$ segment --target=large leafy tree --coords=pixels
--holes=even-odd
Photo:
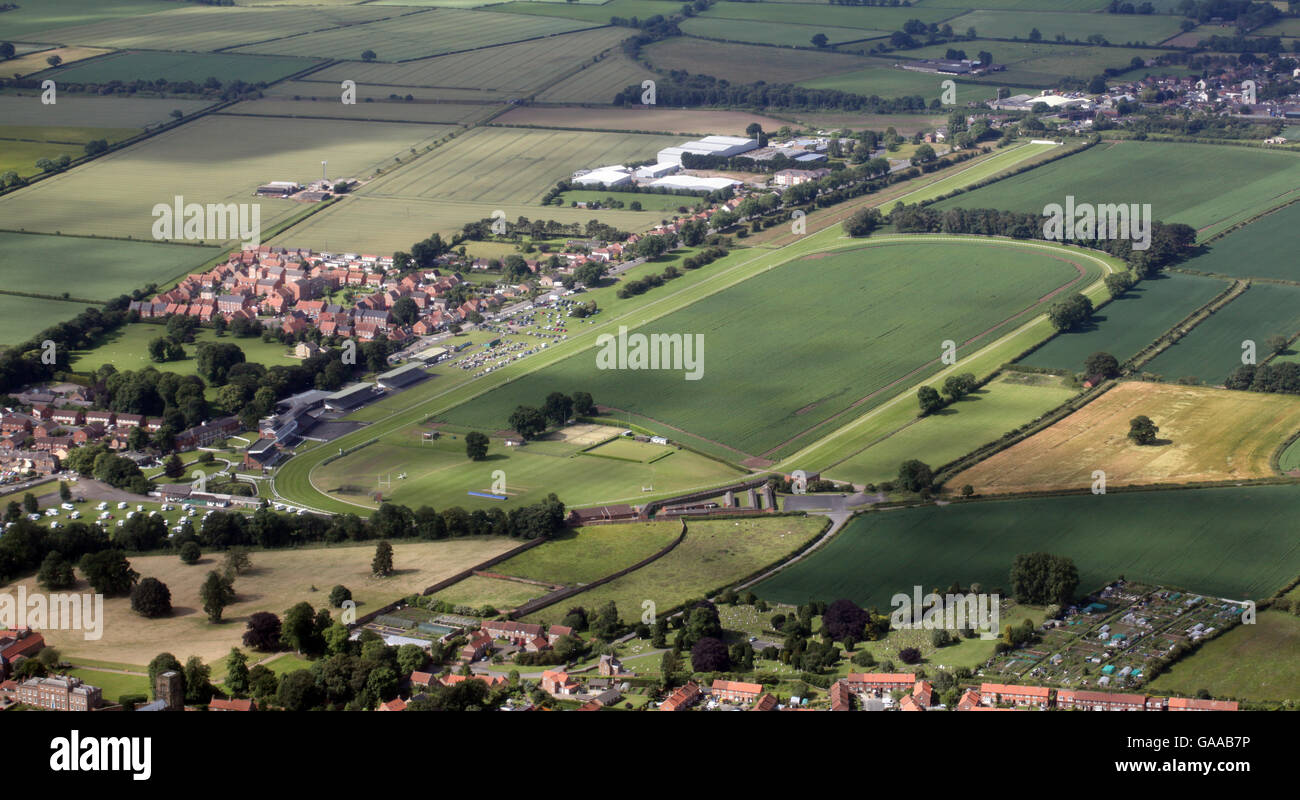
[[[720,639],[713,637],[703,637],[693,645],[691,651],[691,661],[693,669],[698,672],[708,672],[727,671],[731,665],[729,652],[727,646]]]
[[[90,553],[82,557],[79,566],[83,575],[97,593],[109,596],[128,593],[139,578],[139,574],[131,568],[122,550],[105,550],[95,553]]]
[[[242,637],[244,645],[253,649],[265,652],[271,652],[281,649],[281,622],[278,616],[272,613],[263,611],[252,614],[246,624],[246,630]]]
[[[132,590],[130,599],[132,611],[148,618],[155,618],[169,615],[172,610],[170,589],[161,581],[153,577],[143,578]]]
[[[213,570],[209,572],[200,590],[200,598],[203,604],[203,608],[210,622],[220,622],[225,608],[233,602],[236,596],[233,586],[233,580]]]
[[[1077,568],[1070,558],[1042,552],[1017,555],[1012,565],[1010,579],[1013,596],[1018,602],[1036,605],[1067,605],[1072,602],[1079,579]]]
[[[869,618],[868,613],[852,601],[847,599],[840,599],[831,603],[826,609],[823,615],[823,626],[833,640],[842,641],[850,639],[856,642],[862,638],[866,624]]]

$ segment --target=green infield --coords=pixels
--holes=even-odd
[[[127,82],[164,79],[175,82],[189,81],[202,82],[213,76],[224,82],[237,80],[253,83],[270,83],[306,69],[321,62],[310,59],[264,56],[256,57],[211,53],[121,52],[48,71],[36,77],[43,79],[48,78],[60,83],[108,83],[114,81]]]
[[[49,299],[23,297],[0,293],[0,345],[15,345],[26,341],[47,328],[75,317],[88,307],[85,303],[68,302]]]
[[[1193,225],[1202,239],[1300,196],[1300,155],[1231,146],[1127,141],[1113,144],[1103,143],[1053,163],[938,203],[936,208],[993,208],[1040,213],[1048,203],[1064,203],[1067,195],[1075,198],[1076,203],[1151,203],[1152,219]]]
[[[1300,651],[1300,616],[1281,610],[1268,609],[1260,612],[1254,625],[1241,625],[1202,645],[1198,650],[1170,667],[1148,686],[1152,693],[1191,696],[1204,689],[1216,698],[1236,698],[1248,701],[1293,701],[1300,693],[1300,659],[1283,656]]]
[[[490,568],[496,573],[558,584],[573,585],[590,582],[635,564],[661,550],[677,538],[681,529],[680,521],[587,526],[563,531],[545,544],[526,551]]]
[[[1055,376],[1020,373],[1008,373],[936,414],[922,418],[882,439],[823,473],[828,478],[856,483],[876,483],[897,478],[900,463],[914,458],[936,467],[960,457],[1055,408],[1076,394],[1076,390],[1064,388]]]
[[[1300,202],[1293,203],[1266,215],[1208,245],[1207,252],[1182,264],[1188,269],[1237,277],[1273,278],[1294,281],[1300,280],[1300,265],[1295,257],[1294,248],[1297,228],[1300,224]]]
[[[1134,356],[1191,313],[1208,302],[1228,287],[1227,283],[1213,279],[1174,273],[1168,273],[1145,279],[1118,299],[1112,301],[1094,315],[1092,324],[1083,329],[1059,334],[1019,361],[1030,366],[1082,371],[1085,360],[1095,352],[1109,352],[1122,362]]]
[[[817,536],[828,525],[825,518],[813,516],[778,516],[687,521],[687,535],[680,544],[661,558],[622,577],[524,617],[526,621],[558,622],[571,607],[580,606],[591,612],[610,602],[615,603],[623,620],[635,623],[646,611],[662,614],[690,599],[701,597],[740,581],[785,558]]]
[[[425,440],[420,429],[400,431],[318,468],[312,477],[317,488],[343,500],[366,507],[377,507],[373,494],[382,492],[384,500],[415,507],[427,504],[439,509],[457,505],[471,510],[508,507],[537,503],[553,491],[570,507],[609,502],[636,502],[738,479],[742,473],[722,463],[687,450],[658,448],[669,455],[652,462],[600,457],[584,453],[585,444],[552,440],[535,441],[521,447],[506,446],[504,439],[492,437],[487,459],[476,462],[467,459],[463,436],[445,432],[435,440]],[[497,500],[469,493],[505,495],[506,500]],[[391,480],[391,485],[380,486],[379,479]]]
[[[1254,343],[1257,359],[1261,360],[1267,355],[1266,341],[1277,334],[1289,338],[1300,329],[1300,287],[1275,284],[1256,283],[1199,325],[1192,331],[1145,365],[1144,371],[1172,380],[1194,377],[1211,384],[1221,384],[1236,367],[1241,366],[1247,340]]]
[[[77,237],[0,232],[0,272],[6,277],[2,289],[60,297],[66,294],[73,299],[105,302],[150,284],[163,284],[176,279],[219,254],[217,248],[153,242],[97,239]]]
[[[1300,499],[1300,486],[1263,486],[1235,488],[1130,492],[1013,500],[965,502],[861,515],[823,547],[756,586],[755,593],[770,601],[797,604],[813,599],[831,601],[845,596],[863,605],[886,609],[894,593],[911,593],[914,587],[981,584],[985,591],[1009,588],[1009,568],[1017,554],[1047,552],[1072,558],[1080,574],[1079,592],[1086,593],[1120,577],[1234,599],[1266,598],[1300,571],[1300,536],[1287,523]]]
[[[186,357],[182,360],[159,363],[149,359],[148,346],[153,339],[166,335],[166,326],[149,323],[137,323],[128,325],[109,334],[105,340],[90,350],[74,351],[71,363],[73,370],[87,373],[95,371],[105,364],[113,364],[119,371],[136,370],[151,367],[162,371],[188,375],[196,374],[197,364],[195,352],[198,344],[205,342],[221,342],[240,346],[248,362],[263,364],[268,367],[298,365],[301,361],[293,358],[291,348],[279,342],[267,343],[258,338],[238,338],[228,334],[220,337],[210,328],[199,329],[194,343],[185,343]]]
[[[1082,259],[1073,262],[1065,251],[1044,252],[1010,243],[961,238],[949,241],[879,240],[794,261],[637,330],[646,334],[689,335],[709,348],[700,379],[687,379],[685,369],[635,370],[599,367],[594,349],[490,393],[440,417],[455,424],[499,430],[517,405],[535,403],[552,391],[588,391],[614,417],[657,428],[667,435],[736,459],[789,451],[820,436],[824,425],[852,410],[863,410],[891,396],[889,391],[908,378],[919,378],[935,369],[943,342],[952,340],[961,352],[976,348],[1041,312],[1053,293],[1093,282],[1098,267]],[[816,309],[819,325],[791,309]],[[797,380],[772,380],[773,375],[797,375]]]

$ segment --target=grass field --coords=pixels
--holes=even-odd
[[[678,208],[683,207],[692,208],[701,202],[701,198],[691,196],[647,193],[589,190],[570,190],[562,194],[561,198],[567,206],[570,202],[599,202],[605,205],[609,199],[623,202],[626,206],[634,202],[639,203],[644,210],[676,213]]]
[[[187,116],[209,106],[211,102],[168,98],[117,97],[112,98],[65,94],[59,96],[57,104],[45,105],[40,103],[36,92],[29,94],[12,94],[0,95],[0,119],[7,126],[88,127],[115,129],[142,128],[147,125],[171,121],[171,112],[178,109]]]
[[[611,17],[617,16],[625,18],[635,17],[645,19],[657,15],[668,16],[680,12],[681,5],[663,0],[610,0],[604,3],[510,2],[492,7],[495,11],[534,16],[559,17],[580,20],[593,24],[608,24]]]
[[[890,32],[901,29],[907,20],[918,19],[926,23],[937,22],[957,16],[961,12],[949,9],[930,9],[914,4],[912,8],[849,6],[830,5],[816,8],[816,24]],[[753,20],[791,25],[809,24],[813,15],[806,6],[798,4],[759,2],[721,2],[712,6],[700,16],[707,19]],[[960,28],[954,23],[954,30],[964,30],[964,26]]]
[[[546,127],[591,129],[596,130],[627,130],[652,131],[680,135],[716,134],[723,135],[741,135],[750,124],[757,123],[763,126],[764,130],[775,131],[791,123],[781,119],[747,112],[700,109],[669,109],[652,106],[642,106],[632,109],[610,107],[602,108],[528,106],[512,109],[493,121],[503,125],[532,125]]]
[[[1189,269],[1238,277],[1276,278],[1293,281],[1300,280],[1300,266],[1294,256],[1295,233],[1300,223],[1300,201],[1275,211],[1231,233],[1207,246],[1208,252],[1186,262],[1183,266]]]
[[[1300,537],[1287,523],[1300,499],[1300,486],[1252,487],[1117,493],[1050,498],[972,502],[860,515],[828,544],[753,589],[770,602],[803,603],[812,598],[831,601],[845,596],[865,606],[888,607],[891,595],[921,587],[981,584],[986,591],[1009,587],[1009,570],[1017,553],[1048,552],[1073,558],[1080,575],[1080,592],[1088,592],[1121,576],[1138,582],[1172,586],[1232,599],[1263,598],[1300,572]]]
[[[951,461],[991,441],[1056,407],[1074,395],[1076,391],[1062,387],[1059,379],[1049,376],[1009,373],[937,414],[923,418],[895,432],[824,472],[826,477],[858,483],[876,483],[897,478],[899,466],[906,459],[917,458],[934,467]]]
[[[785,557],[821,532],[827,521],[820,517],[777,517],[689,521],[685,539],[665,556],[627,575],[527,616],[524,620],[558,622],[570,607],[581,606],[591,611],[613,601],[624,621],[638,621],[649,600],[656,613],[661,614],[686,601],[738,581]]]
[[[106,301],[151,283],[164,283],[211,259],[218,252],[213,248],[149,242],[138,242],[0,232],[0,272],[6,277],[2,288],[57,296],[66,292],[76,299]]]
[[[82,154],[82,148],[74,145],[41,141],[35,142],[0,139],[0,174],[13,171],[25,179],[42,173],[36,165],[37,160],[48,158],[53,159],[65,154],[74,159]]]
[[[951,339],[963,347],[980,346],[997,329],[1037,307],[1040,299],[1079,278],[1072,264],[1025,249],[973,242],[876,243],[796,261],[747,281],[646,327],[645,332],[702,334],[710,354],[702,381],[685,381],[679,371],[653,371],[639,375],[619,370],[598,370],[593,350],[522,379],[444,415],[449,422],[481,426],[499,424],[523,398],[542,397],[559,386],[584,386],[600,404],[667,427],[672,437],[679,429],[747,455],[767,454],[817,437],[814,428],[849,410],[886,399],[886,387],[934,366],[943,340]],[[820,319],[837,324],[810,328],[802,315],[787,313],[792,308],[816,308]],[[766,376],[799,373],[799,381],[774,381],[753,371],[760,362]],[[871,354],[858,362],[852,354]],[[848,362],[862,365],[846,371]],[[840,352],[844,359],[825,357]]]
[[[936,208],[994,208],[1040,213],[1048,203],[1063,203],[1066,195],[1073,195],[1078,203],[1151,203],[1153,219],[1193,225],[1201,239],[1300,195],[1300,158],[1293,154],[1235,147],[1179,143],[1128,142],[1103,144],[1045,166],[937,204]]]
[[[1017,38],[1028,39],[1033,29],[1038,29],[1044,39],[1052,40],[1060,33],[1070,40],[1083,40],[1094,34],[1102,34],[1111,44],[1144,43],[1154,45],[1180,32],[1179,17],[1162,15],[1121,15],[1016,9],[1012,10],[979,10],[948,20],[954,30],[964,31],[971,26],[984,35],[995,35],[1001,38]]]
[[[872,59],[869,66],[829,76],[800,81],[799,85],[810,88],[838,90],[867,96],[896,97],[919,95],[928,99],[938,99],[943,90],[942,83],[951,77],[904,70],[877,59]],[[956,102],[963,104],[970,102],[982,102],[996,98],[998,88],[1003,87],[1009,88],[1012,94],[1036,91],[1003,82],[976,83],[963,81],[954,81],[957,88]]]
[[[1093,11],[1104,8],[1108,5],[1107,0],[981,0],[977,3],[973,3],[969,0],[921,0],[925,8],[948,8],[965,9],[975,4],[985,9],[1040,11],[1045,10],[1080,12]],[[1166,0],[1172,4],[1177,0]],[[1162,0],[1157,0],[1157,6]]]
[[[1169,348],[1144,366],[1143,370],[1173,380],[1185,377],[1195,377],[1212,384],[1222,383],[1233,369],[1242,364],[1243,342],[1248,339],[1255,341],[1259,360],[1266,356],[1265,343],[1270,336],[1278,335],[1289,336],[1300,330],[1300,288],[1287,285],[1256,283]]]
[[[655,158],[658,150],[680,142],[679,138],[654,135],[502,128],[480,128],[470,132],[418,159],[414,164],[376,180],[357,193],[362,197],[407,198],[478,203],[536,203],[557,180],[570,177],[576,169]],[[530,216],[544,218],[548,210],[536,206]]]
[[[183,661],[196,654],[210,664],[228,654],[231,647],[239,646],[249,614],[264,610],[279,614],[304,599],[315,607],[328,606],[328,592],[337,583],[349,587],[361,614],[401,597],[419,591],[444,578],[519,545],[520,541],[503,538],[473,538],[420,543],[394,543],[395,574],[385,579],[373,578],[369,569],[375,546],[371,545],[252,552],[253,570],[236,579],[237,602],[226,608],[222,624],[208,624],[197,594],[208,572],[220,566],[221,555],[205,553],[198,565],[186,566],[176,555],[142,556],[128,559],[141,577],[156,577],[168,586],[172,596],[173,616],[150,621],[131,612],[127,597],[106,598],[104,605],[104,633],[98,641],[85,640],[80,632],[46,631],[46,641],[75,663],[79,657],[143,665],[165,650]],[[29,593],[37,591],[33,577],[22,581]],[[73,591],[85,591],[84,581]]]
[[[173,3],[158,3],[160,7],[170,9],[150,16],[146,25],[131,16],[94,22],[94,15],[78,15],[77,24],[59,27],[47,40],[68,44],[124,49],[187,51],[208,52],[313,31],[318,31],[412,13],[414,9],[392,6],[344,6],[324,8],[219,7],[205,6],[179,8]],[[32,38],[41,40],[45,35],[38,34]]]
[[[309,247],[319,250],[382,252],[426,238],[434,230],[448,238],[466,223],[491,217],[496,210],[502,210],[510,221],[522,216],[532,219],[552,219],[562,222],[586,223],[594,217],[591,210],[521,204],[517,202],[492,202],[474,203],[436,199],[354,196],[298,224],[273,240],[275,244]],[[601,221],[624,230],[641,230],[659,221],[663,215],[657,212],[637,212],[622,210],[601,210],[598,215]],[[475,243],[466,243],[470,252],[476,252]]]
[[[1300,660],[1283,656],[1300,650],[1300,616],[1270,609],[1260,612],[1255,625],[1241,625],[1204,644],[1193,654],[1176,663],[1150,683],[1149,688],[1152,693],[1190,696],[1205,688],[1216,698],[1234,698],[1257,701],[1293,701],[1300,693]]]
[[[1020,361],[1026,365],[1082,372],[1085,359],[1095,352],[1109,352],[1122,362],[1132,357],[1195,310],[1211,300],[1228,286],[1223,281],[1174,273],[1167,273],[1148,278],[1097,312],[1093,318],[1093,323],[1085,329],[1059,334]]]
[[[104,704],[115,704],[123,695],[141,695],[152,696],[148,675],[133,675],[94,669],[82,668],[68,670],[64,673],[80,679],[87,684],[100,687]]]
[[[315,60],[269,56],[253,57],[215,53],[201,54],[192,53],[122,52],[87,62],[58,68],[40,76],[62,83],[107,83],[113,81],[155,80],[163,78],[173,81],[202,81],[215,76],[222,81],[239,80],[251,83],[272,82],[301,71],[319,62]]]
[[[695,74],[709,75],[738,84],[746,84],[761,80],[774,84],[794,83],[846,72],[871,65],[871,61],[857,56],[840,53],[765,47],[758,45],[713,42],[703,43],[690,38],[673,37],[644,46],[641,59],[661,71],[680,69]],[[751,5],[736,3],[724,3],[718,5]]]
[[[197,364],[195,352],[198,344],[205,342],[235,343],[244,351],[247,361],[262,364],[268,367],[297,365],[301,362],[286,355],[292,351],[281,343],[265,343],[259,338],[238,338],[228,335],[218,338],[214,329],[202,328],[195,337],[195,342],[184,345],[188,357],[179,361],[157,363],[150,360],[147,347],[150,341],[166,334],[165,326],[146,323],[129,324],[109,335],[108,340],[91,350],[74,352],[71,365],[77,372],[91,372],[110,362],[120,371],[135,370],[152,367],[161,371],[189,375],[196,374]]]
[[[56,47],[25,54],[0,63],[0,73],[9,78],[15,75],[26,76],[50,69],[47,60],[50,56],[58,55],[64,64],[69,64],[111,52],[105,49],[80,47]]]
[[[1008,69],[993,76],[994,80],[1053,88],[1061,78],[1069,76],[1085,80],[1107,68],[1128,69],[1134,57],[1152,58],[1164,51],[1137,48],[1111,47],[1023,41],[976,40],[928,46],[906,51],[907,58],[944,58],[948,49],[955,47],[973,58],[978,52],[987,50],[994,56],[994,63],[1003,65]],[[1144,74],[1140,70],[1133,75]]]
[[[320,175],[320,162],[328,159],[331,176],[364,177],[408,154],[409,149],[428,142],[431,134],[419,125],[338,121],[312,125],[289,119],[212,116],[181,126],[0,199],[0,217],[10,229],[95,235],[125,236],[152,239],[152,209],[156,203],[171,203],[178,194],[188,203],[253,203],[255,187],[269,180],[311,181]],[[258,199],[262,229],[309,209],[305,205],[286,200]],[[195,161],[194,153],[204,153],[202,161]],[[104,186],[120,187],[112,192],[103,190]]]
[[[1092,486],[1094,470],[1104,470],[1108,486],[1190,483],[1261,478],[1275,475],[1269,460],[1280,445],[1300,428],[1300,400],[1292,396],[1140,382],[1124,382],[1063,420],[954,476],[949,482],[949,488],[970,484],[981,494],[1080,489]],[[1138,445],[1127,439],[1130,420],[1140,415],[1148,416],[1159,428],[1157,445]]]
[[[457,605],[461,605],[479,608],[490,606],[501,611],[513,609],[547,592],[545,587],[526,583],[479,576],[471,576],[435,594],[435,599]]]
[[[6,148],[15,140],[24,141],[53,143],[67,145],[83,145],[95,139],[103,139],[112,144],[129,138],[141,132],[135,128],[109,128],[86,126],[46,126],[24,125],[0,125],[0,140],[7,140]],[[68,148],[72,154],[80,155],[82,151],[77,148]]]
[[[496,565],[490,569],[496,573],[567,585],[588,583],[643,560],[671,543],[680,533],[680,522],[648,522],[611,525],[599,525],[565,530],[543,545],[533,548]]]
[[[164,0],[116,0],[112,3],[105,3],[101,0],[26,0],[13,10],[5,12],[4,27],[6,40],[21,39],[32,41],[60,41],[54,34],[69,26],[119,19],[131,20],[131,24],[140,24],[136,18],[142,15],[160,12],[175,8],[175,4]]]
[[[374,50],[379,61],[391,62],[408,60],[550,36],[591,27],[589,23],[558,19],[543,19],[448,8],[438,8],[407,13],[413,9],[391,6],[386,11],[399,11],[405,15],[368,23],[360,27],[337,27],[236,48],[231,52],[308,57],[327,52],[359,61],[365,49]],[[374,4],[362,7],[373,11],[382,8]],[[596,24],[607,24],[607,18]]]
[[[493,106],[478,104],[460,104],[436,102],[410,102],[389,100],[386,96],[371,103],[359,98],[356,104],[342,104],[337,96],[298,100],[266,98],[242,102],[223,110],[222,114],[285,117],[304,119],[372,120],[447,125],[441,128],[426,128],[425,132],[440,136],[452,132],[455,126],[471,124],[496,110]],[[329,84],[304,84],[313,92],[334,89]]]
[[[687,20],[679,26],[685,34],[708,39],[792,47],[811,47],[811,39],[819,33],[826,36],[830,46],[888,36],[891,31],[820,26],[810,18],[804,19],[809,25],[701,17],[696,17]]]
[[[537,95],[537,101],[548,103],[588,103],[607,105],[618,94],[630,85],[640,86],[646,79],[661,80],[659,76],[621,53],[615,53],[548,87]]]
[[[22,297],[0,293],[0,345],[13,345],[24,342],[39,332],[57,323],[72,319],[88,306],[83,303],[79,303]]]
[[[436,442],[424,443],[419,429],[396,433],[320,468],[313,476],[317,486],[335,496],[370,507],[378,505],[371,498],[380,475],[407,475],[394,480],[392,488],[383,490],[385,499],[415,507],[426,503],[438,508],[460,506],[471,510],[534,504],[553,491],[570,507],[606,502],[641,502],[644,488],[653,486],[656,496],[736,479],[741,473],[716,461],[686,450],[672,450],[669,456],[652,464],[603,458],[579,452],[587,445],[555,441],[534,441],[523,447],[506,447],[503,439],[492,438],[487,459],[478,463],[467,460],[463,438],[445,433]],[[504,472],[506,502],[468,495],[470,491],[491,493],[499,471]],[[505,428],[507,416],[480,429],[489,432]]]

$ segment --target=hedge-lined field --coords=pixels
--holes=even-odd
[[[754,588],[766,600],[790,603],[846,598],[885,609],[894,593],[911,593],[913,587],[947,587],[955,581],[964,586],[979,582],[985,591],[1009,588],[1009,571],[1016,554],[1044,551],[1072,558],[1079,571],[1081,593],[1093,590],[1119,577],[1146,583],[1167,585],[1230,599],[1262,599],[1300,572],[1300,535],[1290,523],[1300,494],[1296,485],[1128,493],[960,503],[861,515],[825,546]]]
[[[0,274],[5,275],[2,289],[58,296],[66,292],[75,298],[105,302],[151,283],[161,284],[197,267],[218,254],[217,248],[178,245],[145,241],[129,241],[0,232]]]
[[[1126,141],[1114,144],[1102,144],[1034,170],[941,202],[936,208],[998,208],[1039,214],[1048,203],[1064,203],[1067,195],[1073,195],[1076,203],[1150,203],[1153,219],[1188,224],[1198,229],[1198,238],[1204,238],[1300,195],[1300,156],[1290,153],[1234,146]]]
[[[1254,340],[1257,352],[1256,358],[1261,361],[1268,354],[1266,341],[1275,334],[1289,337],[1300,330],[1300,287],[1275,284],[1255,283],[1241,295],[1233,300],[1143,367],[1144,371],[1163,376],[1170,381],[1192,376],[1211,384],[1221,384],[1234,369],[1242,364],[1243,341]]]
[[[1180,18],[1173,15],[1146,15],[1061,12],[1057,10],[976,10],[948,21],[955,31],[964,31],[971,26],[984,35],[995,35],[1001,38],[1015,38],[1028,39],[1035,27],[1045,40],[1053,40],[1060,33],[1070,40],[1084,40],[1090,35],[1101,34],[1112,44],[1140,42],[1154,45],[1180,32]]]
[[[319,62],[313,59],[267,56],[253,57],[214,53],[143,52],[123,52],[52,70],[38,77],[53,79],[60,83],[106,83],[114,81],[156,80],[162,78],[175,82],[186,81],[201,82],[212,76],[225,81],[241,80],[250,83],[271,82],[306,69]]]
[[[1095,352],[1109,352],[1122,362],[1132,357],[1198,308],[1208,302],[1228,287],[1223,281],[1169,272],[1148,278],[1097,312],[1091,325],[1084,329],[1059,334],[1019,362],[1032,366],[1081,372],[1086,358]]]
[[[813,18],[804,19],[807,24],[796,24],[700,17],[685,20],[679,27],[688,35],[719,40],[794,47],[810,47],[812,38],[819,33],[826,35],[831,46],[868,39],[887,37],[890,32],[885,30],[872,30],[857,28],[819,26]]]
[[[982,346],[1013,317],[1022,323],[1041,298],[1068,284],[1085,285],[1074,266],[1059,256],[1010,244],[975,240],[947,243],[931,241],[876,243],[793,261],[646,326],[645,333],[701,334],[705,343],[703,379],[687,381],[681,371],[597,370],[594,348],[522,379],[445,414],[447,420],[464,425],[501,425],[517,404],[533,402],[554,390],[586,390],[599,403],[754,455],[810,441],[826,431],[814,427],[857,404],[859,411],[890,397],[889,385],[936,366],[942,341],[951,339],[964,349]]]
[[[1208,252],[1186,262],[1183,266],[1190,269],[1239,277],[1275,278],[1294,281],[1300,279],[1300,264],[1295,251],[1296,233],[1300,226],[1300,201],[1273,212],[1217,240],[1208,246]]]

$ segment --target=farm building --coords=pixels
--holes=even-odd
[[[424,372],[420,364],[412,363],[383,373],[377,376],[377,382],[380,387],[387,390],[393,390],[403,388],[428,377],[428,373]]]
[[[361,382],[343,388],[327,397],[324,402],[327,409],[334,411],[348,411],[356,408],[371,399],[375,391],[375,384]]]
[[[256,193],[260,196],[278,196],[282,197],[291,195],[302,189],[298,183],[289,181],[272,181],[267,184],[259,186]]]
[[[687,175],[673,175],[652,181],[648,185],[652,187],[660,187],[693,191],[714,191],[740,185],[741,181],[725,178],[702,177]]]
[[[657,162],[662,163],[681,165],[683,155],[688,153],[696,155],[712,155],[728,157],[756,149],[759,145],[757,140],[744,137],[724,136],[707,136],[701,139],[686,142],[680,145],[661,149],[658,154]]]

